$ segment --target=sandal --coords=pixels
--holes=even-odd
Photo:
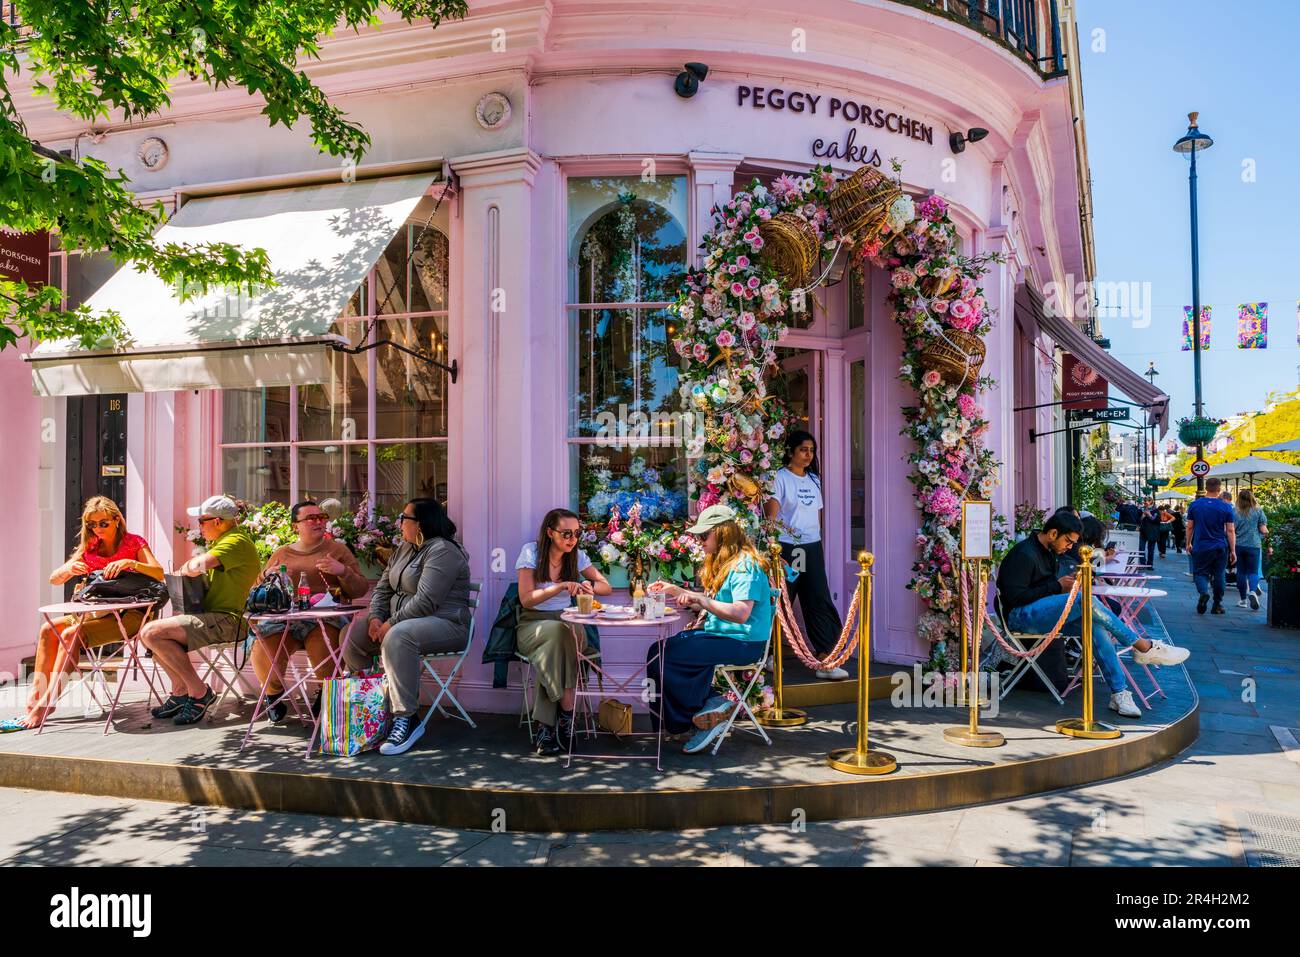
[[[22,718],[13,717],[0,720],[0,733],[9,733],[21,731],[30,730]]]

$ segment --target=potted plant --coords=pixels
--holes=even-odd
[[[1204,445],[1213,439],[1222,421],[1200,416],[1180,418],[1177,423],[1179,441],[1188,446]]]
[[[1268,624],[1273,627],[1300,628],[1300,507],[1294,506],[1269,512],[1270,536],[1266,539],[1267,551],[1265,571],[1268,582],[1267,607]]]

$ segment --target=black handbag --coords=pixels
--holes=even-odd
[[[267,575],[253,587],[246,602],[245,611],[249,615],[285,613],[292,609],[292,596],[278,573],[272,572]]]
[[[111,579],[105,578],[99,570],[91,573],[76,596],[78,601],[111,603],[118,602],[152,602],[159,611],[171,598],[165,583],[140,572],[126,571]]]

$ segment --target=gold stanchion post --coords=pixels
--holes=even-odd
[[[1079,599],[1082,603],[1082,633],[1083,655],[1082,669],[1083,713],[1081,718],[1064,719],[1056,723],[1056,732],[1069,736],[1091,739],[1113,739],[1121,736],[1121,731],[1113,726],[1094,720],[1093,677],[1092,573],[1091,557],[1094,549],[1089,546],[1081,546],[1079,552],[1081,561],[1077,573],[1080,577],[1080,588]]]
[[[875,558],[864,551],[859,557],[860,567],[858,586],[859,592],[858,692],[857,711],[858,730],[856,747],[832,751],[826,760],[832,768],[854,774],[882,775],[892,772],[898,767],[893,755],[880,751],[870,751],[868,745],[868,717],[870,649],[869,645],[872,589],[872,574],[870,570]]]
[[[968,726],[946,728],[943,732],[945,739],[952,743],[964,746],[985,748],[1005,745],[1004,735],[994,731],[980,731],[978,721],[981,702],[978,681],[979,650],[983,618],[979,604],[983,595],[987,594],[988,569],[981,560],[974,563],[978,576],[979,585],[969,597],[971,603],[969,608],[962,602],[961,634],[962,644],[962,687],[967,685],[966,698],[969,710]],[[971,670],[967,671],[967,662],[971,663]]]
[[[807,713],[801,710],[783,707],[783,637],[778,603],[778,613],[774,618],[772,627],[774,666],[773,689],[773,706],[760,712],[757,717],[760,724],[770,727],[790,727],[802,725],[807,722]],[[778,542],[772,540],[769,544],[769,557],[771,569],[771,577],[779,593],[784,583],[783,565],[780,546]]]

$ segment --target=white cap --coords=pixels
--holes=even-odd
[[[238,520],[238,509],[234,500],[224,495],[215,495],[206,498],[200,506],[188,508],[186,513],[192,517],[209,516],[227,520]]]

